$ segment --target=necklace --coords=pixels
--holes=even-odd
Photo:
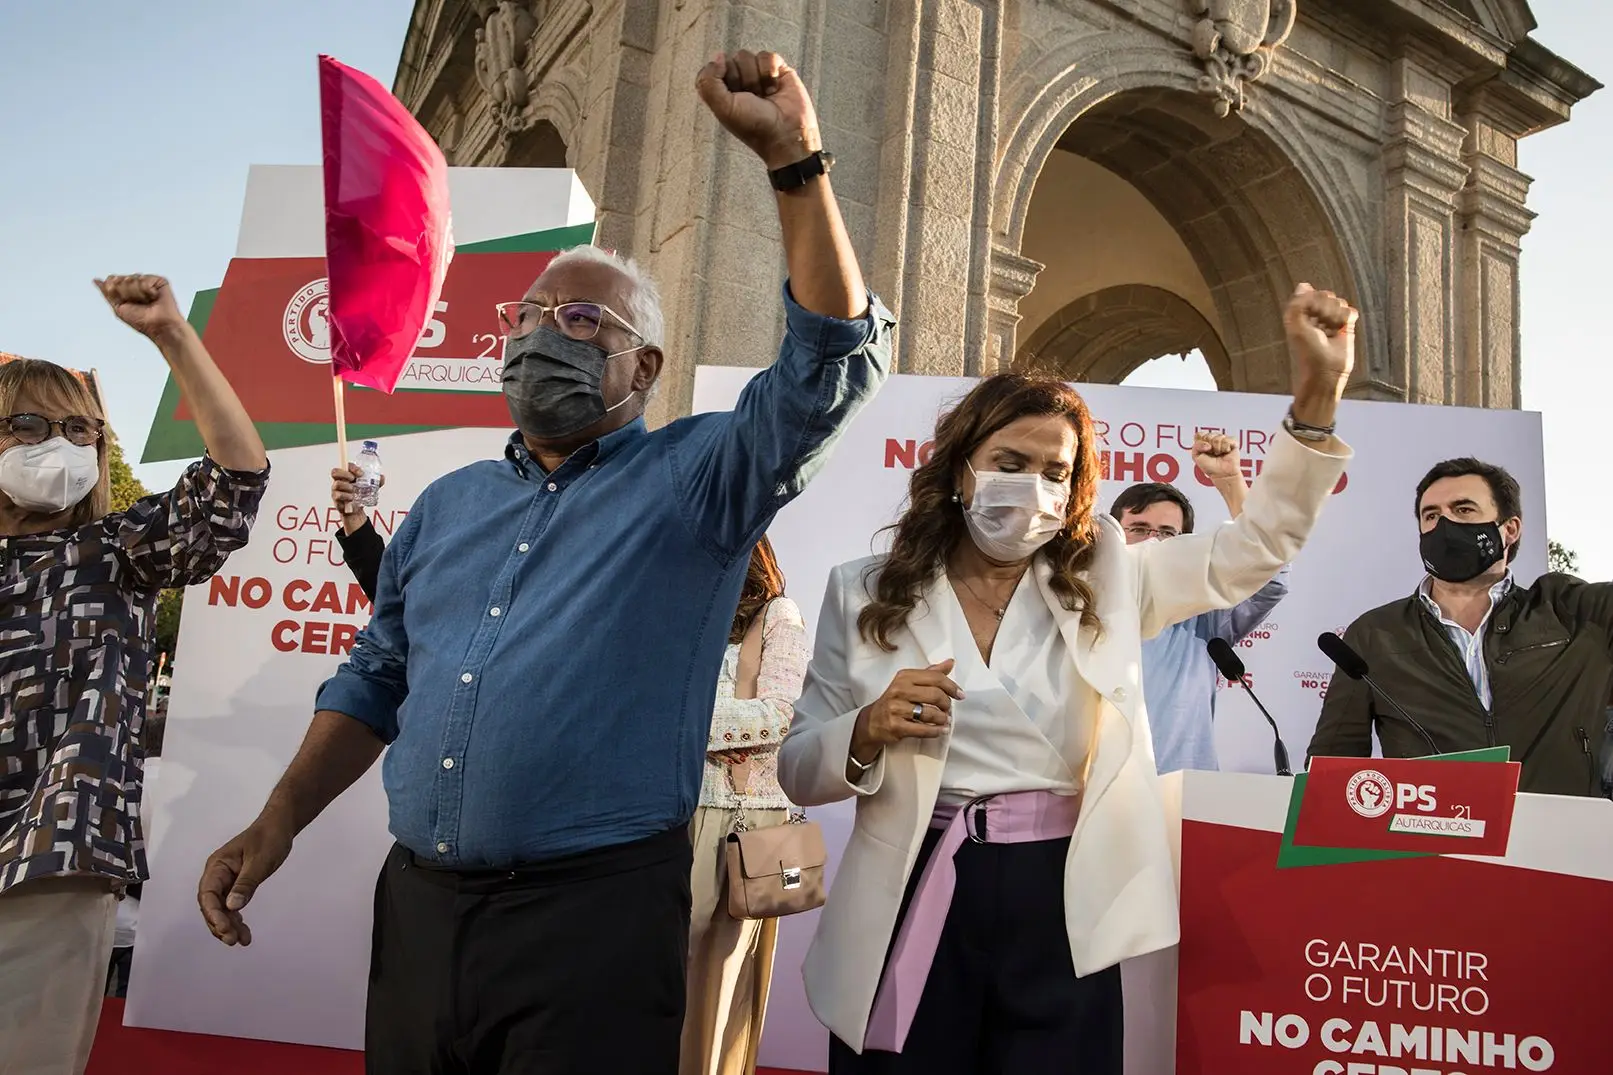
[[[1000,608],[994,606],[989,602],[982,598],[969,581],[961,576],[953,576],[962,583],[965,589],[976,602],[993,614],[998,621],[1002,620],[1006,611],[1006,604]],[[1020,577],[1015,579],[1014,586],[1016,590],[1019,582],[1023,576],[1023,572]],[[1010,590],[1010,602],[1011,598],[1013,590]]]

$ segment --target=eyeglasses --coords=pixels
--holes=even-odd
[[[59,429],[62,436],[74,445],[83,446],[93,445],[102,437],[105,424],[102,419],[80,415],[72,415],[59,420],[52,420],[30,412],[12,415],[0,420],[0,431],[23,444],[32,445],[41,443],[49,437],[52,429]]]
[[[519,339],[533,332],[550,313],[558,330],[572,339],[587,341],[595,338],[608,317],[641,341],[645,339],[626,319],[604,304],[591,302],[571,302],[550,306],[524,300],[496,304],[501,326],[510,339]]]
[[[1138,524],[1124,527],[1125,533],[1130,536],[1141,539],[1157,538],[1166,539],[1179,536],[1179,532],[1169,527],[1156,528]]]

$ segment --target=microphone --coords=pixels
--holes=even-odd
[[[1274,735],[1274,759],[1277,776],[1292,776],[1288,752],[1277,724],[1245,680],[1246,671],[1243,663],[1225,639],[1217,637],[1209,640],[1207,644],[1208,654],[1222,675],[1228,680],[1238,683],[1249,696],[1271,727]]]
[[[1442,753],[1434,740],[1418,721],[1380,687],[1370,676],[1368,665],[1364,658],[1338,635],[1331,632],[1325,632],[1318,637],[1317,644],[1324,655],[1334,662],[1339,671],[1353,679],[1365,682],[1376,696],[1385,703],[1428,744],[1431,755]]]

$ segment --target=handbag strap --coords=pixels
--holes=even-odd
[[[743,799],[734,779],[735,766],[731,763],[728,767],[728,780],[734,814],[734,823],[731,831],[736,834],[749,831],[748,820],[743,803]],[[792,804],[788,809],[787,824],[803,824],[807,821],[805,809]],[[777,598],[767,602],[759,612],[757,618],[761,621],[759,634],[765,638],[767,619]],[[748,775],[748,762],[746,763]]]

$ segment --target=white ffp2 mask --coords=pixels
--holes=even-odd
[[[1070,488],[1035,474],[994,472],[975,473],[971,465],[976,487],[964,516],[970,535],[982,553],[998,562],[1016,562],[1029,558],[1064,528]]]
[[[17,444],[0,454],[0,488],[16,506],[28,511],[46,514],[60,513],[77,504],[93,490],[99,479],[99,459],[96,445],[76,446],[62,437],[55,437],[37,444]]]

